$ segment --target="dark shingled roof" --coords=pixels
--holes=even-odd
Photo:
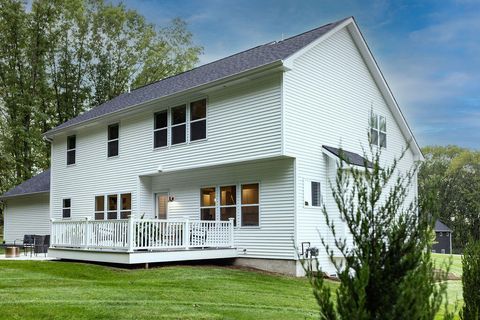
[[[250,70],[271,64],[271,63],[283,60],[302,49],[334,28],[349,18],[340,20],[278,42],[268,43],[198,67],[182,73],[136,89],[129,93],[122,94],[54,128],[46,133],[48,135],[77,124],[84,122],[136,105],[177,93]]]
[[[438,232],[454,232],[451,229],[439,220],[436,220],[435,225],[435,231]]]
[[[326,150],[349,164],[363,167],[366,160],[368,168],[373,168],[373,164],[362,156],[358,154],[340,149],[328,146],[323,145],[322,147]]]
[[[11,189],[0,196],[0,199],[32,194],[39,193],[45,193],[50,191],[50,169],[49,169],[33,177],[19,185]]]

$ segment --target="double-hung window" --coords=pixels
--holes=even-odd
[[[171,109],[172,124],[171,122],[171,144],[173,145],[187,142],[186,141],[186,127],[187,129],[186,122],[186,105],[181,105]]]
[[[67,165],[70,165],[75,164],[76,160],[76,136],[74,135],[72,135],[67,137]]]
[[[128,217],[132,214],[131,207],[131,194],[129,193],[125,193],[127,194],[121,194],[120,196],[121,204],[120,219],[128,219]]]
[[[386,148],[387,144],[386,137],[386,118],[383,116],[371,112],[370,121],[370,142],[371,144],[376,145],[380,147]]]
[[[108,152],[108,157],[111,157],[118,156],[119,152],[119,124],[117,123],[118,124],[113,124],[108,126],[108,148],[107,146]]]
[[[232,186],[226,186],[220,187],[220,220],[227,221],[231,218],[235,219],[234,220],[234,224],[236,224],[236,214],[237,210],[236,203],[237,205],[236,196],[236,186]]]
[[[96,196],[95,199],[95,220],[104,220],[105,218],[105,196],[101,195],[103,196]]]
[[[216,218],[216,188],[214,187],[209,187],[205,188],[201,188],[200,197],[201,197],[200,202],[201,220],[215,220]]]
[[[70,218],[71,216],[71,199],[69,198],[67,198],[62,200],[62,216],[65,220],[65,218]]]
[[[245,184],[241,185],[241,226],[259,226],[259,183],[253,184]]]
[[[167,146],[168,142],[167,137],[168,139],[168,114],[167,110],[166,110],[159,112],[155,113],[154,120],[154,148],[158,148]]]
[[[200,140],[206,138],[206,116],[207,118],[206,111],[207,113],[206,106],[206,98],[198,101],[192,102],[190,105],[190,141]]]

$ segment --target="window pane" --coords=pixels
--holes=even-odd
[[[196,101],[191,103],[190,106],[190,118],[192,121],[204,118],[206,118],[206,98],[202,100]]]
[[[214,206],[215,206],[215,188],[202,188],[201,191],[201,207]]]
[[[207,138],[206,137],[206,120],[202,120],[190,124],[190,140],[193,141],[203,139]]]
[[[65,218],[70,218],[71,216],[71,209],[63,209],[62,217]]]
[[[178,124],[186,122],[186,107],[185,105],[177,107],[173,108],[172,109],[172,125]]]
[[[104,196],[96,196],[95,199],[95,211],[104,211]]]
[[[373,128],[378,129],[378,118],[376,114],[375,113],[371,113],[370,122],[370,127]]]
[[[382,147],[386,147],[387,143],[386,145],[386,134],[384,133],[380,133],[379,138],[380,138],[379,141],[379,145]]]
[[[155,121],[154,128],[157,129],[163,128],[167,127],[167,111],[165,110],[166,111],[159,112],[155,114]]]
[[[242,185],[242,204],[258,204],[259,202],[259,188],[258,184],[248,184],[246,185]]]
[[[113,141],[108,142],[108,157],[118,156],[118,140],[115,140]]]
[[[201,220],[215,220],[215,208],[202,208],[201,211]]]
[[[228,221],[230,217],[231,218],[234,218],[234,225],[236,225],[236,207],[224,207],[220,209],[221,220],[224,221]]]
[[[370,138],[371,140],[371,144],[378,145],[378,133],[375,129],[371,129],[371,134]]]
[[[110,211],[117,210],[117,195],[109,195],[108,198],[108,210]]]
[[[382,116],[380,116],[380,122],[379,126],[380,130],[385,132],[386,130],[386,118]]]
[[[119,125],[117,124],[112,125],[108,126],[108,140],[118,139],[119,137]]]
[[[129,193],[127,194],[122,194],[121,197],[122,202],[121,205],[121,210],[131,210],[131,194]]]
[[[75,150],[71,150],[67,151],[67,165],[75,164],[75,162],[76,150],[74,149]]]
[[[311,183],[312,201],[312,206],[317,206],[317,207],[321,205],[321,194],[320,183],[318,182],[313,182]]]
[[[95,220],[104,220],[104,212],[96,212],[95,215]]]
[[[227,205],[235,205],[236,203],[236,186],[226,186],[220,188],[221,206]]]
[[[172,128],[172,144],[176,144],[185,142],[186,140],[186,126],[185,124],[173,127]]]
[[[76,147],[76,136],[74,135],[70,136],[68,136],[67,139],[67,149],[75,149]]]
[[[259,207],[257,206],[246,206],[242,207],[242,226],[258,226],[259,224]]]
[[[70,208],[71,206],[71,199],[63,199],[63,208]]]
[[[115,211],[111,211],[113,212],[108,212],[107,215],[107,219],[113,220],[111,219],[117,219],[117,212]]]
[[[154,146],[155,148],[167,146],[167,129],[163,129],[154,132]]]
[[[129,219],[127,218],[131,215],[131,211],[122,211],[121,214],[120,219]]]

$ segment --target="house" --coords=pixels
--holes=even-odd
[[[121,95],[45,133],[45,137],[51,144],[50,198],[51,242],[50,255],[57,258],[123,263],[143,263],[184,260],[230,258],[237,264],[300,276],[303,271],[299,262],[300,248],[320,247],[319,260],[323,271],[335,273],[322,247],[321,236],[332,242],[321,209],[323,203],[330,211],[341,235],[348,236],[329,190],[329,181],[335,177],[341,147],[354,165],[363,165],[362,148],[371,144],[382,149],[382,161],[390,162],[411,142],[409,149],[398,170],[407,170],[423,156],[354,19],[346,18],[281,41],[264,44]],[[7,198],[7,219],[15,219],[15,208]],[[416,181],[410,197],[416,196]]]
[[[448,254],[452,254],[452,235],[453,231],[449,227],[439,220],[436,220],[435,225],[435,241],[432,247],[432,252],[437,253]]]

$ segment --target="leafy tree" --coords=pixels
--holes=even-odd
[[[33,0],[28,8],[26,1],[18,0],[1,0],[0,5],[0,193],[29,178],[38,171],[48,168],[50,147],[42,138],[42,133],[128,90],[131,85],[140,86],[152,81],[156,81],[193,67],[203,50],[195,44],[185,22],[175,18],[170,25],[161,28],[149,23],[138,12],[128,9],[122,4],[113,4],[100,0]]]
[[[468,238],[480,239],[480,198],[477,191],[480,190],[480,152],[454,146],[435,146],[422,149],[425,156],[425,161],[422,165],[419,174],[419,197],[421,198],[430,194],[434,194],[436,200],[432,209],[453,231],[453,249],[458,252],[462,250]]]
[[[466,320],[478,320],[480,317],[480,247],[480,241],[471,240],[467,245],[464,251],[464,254],[462,258],[463,272],[462,279],[464,303],[463,307],[460,313],[461,319]]]
[[[411,187],[417,171],[416,166],[406,172],[401,172],[398,167],[405,153],[389,165],[381,166],[381,153],[371,149],[369,156],[371,163],[365,161],[363,168],[350,166],[347,158],[343,157],[339,163],[335,182],[330,188],[339,213],[330,212],[323,206],[324,215],[333,240],[321,239],[332,264],[335,265],[340,283],[335,292],[336,298],[336,305],[330,290],[321,276],[315,272],[315,262],[311,260],[304,260],[304,267],[313,287],[315,297],[320,307],[320,319],[434,319],[441,305],[446,292],[446,283],[435,283],[438,278],[445,279],[447,273],[435,271],[430,255],[430,246],[432,239],[432,216],[418,214],[417,201],[413,199]],[[338,235],[338,221],[334,217],[339,214],[348,230],[346,237]],[[424,199],[423,210],[427,210],[431,203],[431,199]],[[341,263],[334,256],[335,250],[343,258]],[[446,318],[450,318],[451,314],[447,313]]]

